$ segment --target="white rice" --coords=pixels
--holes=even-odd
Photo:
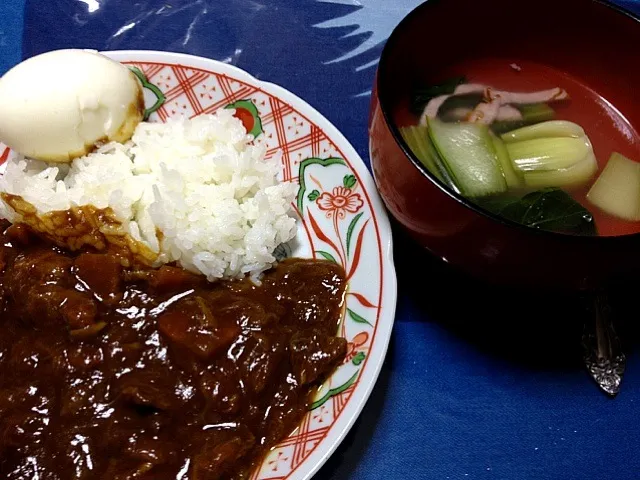
[[[275,263],[274,248],[290,240],[296,235],[296,223],[291,205],[298,188],[293,183],[277,181],[280,158],[265,159],[265,147],[254,144],[240,121],[233,116],[233,111],[223,109],[212,115],[201,115],[190,120],[181,118],[162,123],[140,123],[128,144],[111,143],[69,165],[51,164],[16,156],[9,160],[4,176],[0,177],[0,191],[21,196],[36,207],[40,214],[77,206],[92,205],[98,208],[111,207],[127,232],[159,254],[158,264],[176,262],[188,270],[205,274],[209,280],[240,277],[246,274],[256,277]],[[0,216],[16,222],[16,213],[5,203],[0,200]],[[162,242],[158,240],[156,229],[162,232]]]

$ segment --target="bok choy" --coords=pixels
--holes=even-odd
[[[534,188],[578,186],[587,182],[597,172],[597,164],[592,145],[582,127],[572,122],[553,120],[524,127],[502,134],[501,137],[515,170],[523,174],[525,186]]]

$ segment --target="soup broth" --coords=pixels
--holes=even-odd
[[[496,214],[530,226],[564,233],[614,236],[640,232],[640,162],[640,136],[623,114],[624,106],[614,106],[587,85],[562,71],[535,62],[497,58],[484,58],[457,63],[441,71],[430,85],[418,85],[396,112],[396,120],[411,149],[428,169],[461,195]],[[567,128],[584,131],[584,139],[595,159],[579,179],[574,174],[571,181],[559,180],[554,170],[563,171],[574,166],[572,155],[582,155],[581,151],[561,149],[561,145],[585,147],[573,133],[556,141],[557,131],[543,135],[543,141],[533,144],[509,145],[510,132],[519,132],[517,140],[532,139],[532,125]],[[508,184],[505,189],[491,180],[492,169],[482,169],[482,150],[463,150],[473,144],[477,146],[483,142],[474,136],[485,126],[505,144],[511,161],[509,165],[497,161]],[[534,203],[541,222],[525,221],[523,212],[530,211]],[[542,176],[538,175],[538,157],[548,157],[549,164],[542,167]],[[521,155],[517,152],[537,147],[539,154]],[[514,165],[516,187],[509,180],[509,171]],[[572,212],[559,222],[545,221],[567,213]],[[494,109],[491,104],[501,93],[500,106]],[[451,125],[470,125],[467,129],[447,129]],[[464,190],[466,176],[474,188]],[[474,179],[487,180],[476,189]],[[428,145],[420,142],[426,130]],[[534,177],[544,180],[534,182],[522,181]],[[610,165],[606,174],[602,175],[610,160],[617,165]],[[483,117],[490,110],[494,120]],[[413,133],[407,137],[408,127],[414,127]],[[502,147],[493,142],[493,152]],[[586,167],[587,163],[581,162],[575,169]],[[414,129],[418,125],[424,125],[424,130]],[[520,94],[535,94],[526,98]],[[432,118],[438,104],[436,118]],[[518,101],[506,102],[510,98]]]

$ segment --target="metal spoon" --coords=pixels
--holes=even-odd
[[[593,314],[585,324],[582,339],[582,345],[584,350],[583,357],[584,363],[592,378],[603,392],[613,398],[620,392],[622,380],[626,365],[626,359],[621,342],[615,329],[609,301],[607,294],[603,292],[598,292],[593,299]]]

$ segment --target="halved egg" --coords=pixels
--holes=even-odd
[[[8,71],[0,80],[0,141],[27,157],[50,162],[69,162],[90,152],[99,145],[110,141],[125,142],[130,139],[137,125],[142,121],[145,110],[143,88],[138,78],[128,67],[95,51],[76,49],[64,49],[44,53],[25,60]]]

